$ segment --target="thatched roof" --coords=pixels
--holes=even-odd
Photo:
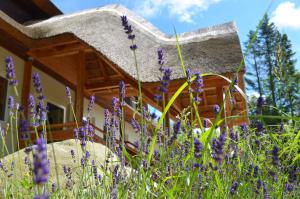
[[[119,5],[109,5],[101,8],[83,11],[68,15],[63,15],[51,18],[29,26],[23,26],[17,23],[0,13],[1,17],[7,20],[25,34],[35,39],[53,37],[66,33],[71,33],[101,53],[130,75],[136,78],[136,72],[134,64],[133,54],[129,48],[131,44],[123,30],[121,23],[120,16],[125,15],[128,17],[130,23],[133,27],[136,37],[135,41],[138,46],[137,54],[138,62],[141,72],[141,80],[144,82],[158,81],[161,75],[158,69],[157,56],[157,48],[164,48],[166,51],[166,66],[171,67],[173,71],[172,78],[177,79],[183,77],[183,73],[181,68],[176,46],[176,41],[174,36],[170,37],[161,32],[147,21],[125,8]],[[242,59],[242,54],[236,26],[233,22],[223,24],[179,35],[185,65],[194,71],[219,73],[234,72]]]

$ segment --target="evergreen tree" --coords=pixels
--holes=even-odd
[[[280,108],[283,110],[290,113],[293,117],[298,105],[297,101],[299,101],[299,92],[300,94],[299,85],[299,75],[295,69],[296,59],[294,59],[295,52],[293,52],[291,43],[286,34],[283,34],[280,38],[279,43],[277,49],[277,62],[278,64],[274,72],[276,77],[279,81],[279,88],[278,92],[280,99],[279,98]]]
[[[267,103],[275,108],[268,109],[268,108],[263,109],[263,114],[278,115],[277,108],[285,112],[289,113],[293,116],[300,115],[300,73],[295,69],[296,61],[294,57],[295,53],[292,49],[292,45],[286,34],[280,34],[274,24],[270,22],[268,16],[267,16],[259,29],[257,37],[252,44],[252,45],[247,56],[247,71],[245,80],[249,89],[258,92],[260,96],[265,96]],[[254,34],[254,31],[250,31],[248,35],[248,40],[245,44],[247,48]],[[269,121],[265,120],[268,123],[275,123],[279,122],[273,119]]]
[[[276,108],[277,107],[276,88],[276,80],[274,74],[274,70],[276,66],[276,52],[279,32],[277,30],[274,24],[269,21],[269,17],[267,15],[259,30],[259,35],[261,43],[261,50],[260,50],[262,57],[262,61],[266,69],[267,75],[267,79],[266,77],[267,82],[265,83],[267,92],[267,100],[269,104]],[[272,109],[271,113],[275,114],[274,110]]]
[[[250,47],[249,52],[247,56],[247,61],[246,76],[245,80],[247,84],[250,88],[249,89],[259,93],[259,96],[262,97],[263,95],[262,80],[263,70],[264,72],[263,66],[261,63],[261,52],[260,41],[258,37],[256,37]],[[254,31],[249,31],[248,37],[248,41],[245,44],[246,49],[254,36]]]

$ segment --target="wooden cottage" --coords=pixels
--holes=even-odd
[[[137,96],[137,79],[133,55],[129,48],[131,44],[124,32],[119,16],[126,15],[133,27],[136,37],[135,41],[138,46],[136,52],[141,73],[142,89],[144,102],[161,111],[161,107],[154,99],[161,75],[157,61],[157,48],[163,48],[166,52],[166,60],[165,65],[172,69],[172,79],[169,90],[168,99],[186,80],[181,67],[174,36],[168,36],[161,32],[150,23],[120,5],[110,5],[100,8],[65,15],[48,0],[13,0],[0,2],[0,57],[3,61],[5,56],[13,55],[15,61],[17,76],[20,82],[18,88],[22,104],[28,104],[28,94],[33,91],[30,79],[33,71],[40,72],[52,125],[54,140],[73,138],[72,129],[75,125],[65,93],[65,84],[71,88],[77,118],[82,119],[87,106],[87,98],[91,95],[95,95],[97,104],[91,115],[93,124],[97,132],[98,137],[96,140],[103,143],[103,108],[110,107],[112,96],[118,96],[118,86],[121,79],[125,81],[128,99]],[[179,35],[183,58],[187,68],[194,72],[206,73],[208,72],[220,74],[232,79],[242,59],[242,53],[235,23],[230,22]],[[228,125],[238,125],[247,121],[246,103],[240,94],[234,93],[235,104],[228,98],[224,100],[224,94],[228,88],[228,82],[223,78],[216,76],[206,76],[204,80],[204,90],[201,95],[202,101],[199,106],[200,117],[214,119],[213,105],[220,104],[225,100],[225,111],[221,114],[229,116],[239,115],[240,117],[228,121]],[[12,93],[7,88],[4,68],[2,62],[0,71],[1,121],[8,118],[6,98]],[[186,89],[177,99],[170,109],[169,118],[174,119],[189,103],[188,91]],[[128,147],[137,139],[129,124],[126,126],[128,134],[126,135]],[[129,99],[125,109],[127,122],[129,121],[134,111]],[[238,86],[244,91],[244,69],[238,73]]]

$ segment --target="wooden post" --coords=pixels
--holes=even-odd
[[[28,116],[28,100],[30,91],[32,71],[32,62],[33,60],[30,56],[25,62],[24,66],[23,79],[23,84],[22,91],[21,102],[24,108],[24,117],[27,118]]]
[[[75,107],[76,117],[79,122],[82,120],[83,114],[84,96],[85,78],[85,64],[86,66],[85,59],[85,54],[84,50],[80,50],[78,56],[78,63],[77,76],[76,95]]]

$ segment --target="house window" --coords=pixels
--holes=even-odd
[[[47,104],[48,110],[48,119],[50,124],[59,124],[64,123],[64,118],[65,112],[64,108],[58,106],[48,102]]]
[[[0,78],[0,120],[2,120],[3,121],[5,117],[5,111],[6,103],[7,87],[7,80],[5,78],[1,77]]]

